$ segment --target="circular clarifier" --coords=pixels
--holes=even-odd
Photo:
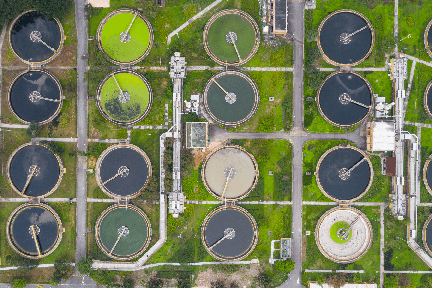
[[[257,163],[254,157],[244,149],[238,146],[226,146],[215,150],[208,155],[204,161],[202,171],[202,176],[204,184],[209,192],[218,199],[238,200],[247,196],[254,188],[258,180],[259,171]]]
[[[50,61],[59,54],[64,41],[64,34],[63,29],[59,21],[55,18],[51,19],[44,15],[36,11],[27,11],[13,19],[9,32],[9,41],[12,52],[22,61],[28,64],[44,64]]]
[[[97,105],[101,113],[106,119],[115,124],[121,126],[132,125],[142,120],[149,113],[152,103],[153,96],[150,85],[146,79],[139,73],[132,71],[120,72],[114,72],[107,75],[100,85],[97,92]]]
[[[368,81],[362,76],[360,74],[349,72],[335,72],[327,77],[324,81],[317,95],[317,101],[318,109],[323,117],[327,121],[333,125],[343,128],[348,128],[357,125],[366,118],[372,109],[373,93],[372,88]]]
[[[63,166],[59,157],[42,145],[29,143],[18,147],[11,155],[7,164],[7,171],[8,179],[14,191],[25,197],[44,197],[49,195],[57,189],[63,176]]]
[[[136,146],[128,144],[120,144],[111,146],[104,151],[97,161],[95,175],[98,184],[105,193],[111,197],[118,198],[126,198],[130,199],[138,196],[147,184],[152,174],[151,163],[145,152]]]
[[[373,171],[372,164],[367,155],[359,149],[349,146],[337,146],[325,152],[318,162],[316,173],[316,177],[317,183],[321,191],[329,198],[335,201],[354,201],[362,197],[369,189],[372,183],[373,177]]]
[[[251,59],[258,49],[260,40],[259,27],[250,15],[240,10],[232,9],[230,10],[224,10],[217,13],[208,21],[205,27],[203,36],[204,40],[204,46],[208,54],[213,60],[222,65],[242,65]]]
[[[142,60],[149,52],[153,43],[153,32],[149,21],[148,21],[138,12],[127,8],[123,8],[111,12],[102,20],[98,28],[97,34],[98,38],[98,46],[108,57],[110,61],[116,64],[133,64]]]
[[[144,252],[150,242],[151,236],[151,228],[149,220],[142,210],[132,205],[114,205],[102,212],[96,223],[95,235],[98,246],[105,254],[114,259],[119,260],[129,260],[138,256]]]
[[[218,260],[227,261],[241,260],[249,255],[253,251],[258,239],[258,229],[254,218],[244,209],[237,206],[220,206],[208,214],[203,223],[201,233],[201,237],[204,245],[209,254]]]
[[[365,214],[355,208],[349,207],[345,208],[337,207],[326,212],[319,220],[316,228],[315,235],[316,242],[322,254],[329,259],[338,263],[351,263],[356,261],[364,255],[370,248],[372,241],[372,227]]]
[[[45,124],[51,122],[60,112],[62,106],[63,100],[62,96],[63,92],[59,81],[52,73],[42,70],[31,70],[23,72],[16,76],[9,87],[8,100],[8,106],[16,118],[27,124],[34,122],[41,124]]]
[[[27,258],[36,259],[45,257],[54,251],[60,243],[62,236],[62,225],[60,219],[55,211],[47,205],[41,204],[23,204],[14,210],[8,220],[6,229],[8,242],[13,249],[22,256]]]
[[[256,113],[259,103],[259,96],[258,89],[255,83],[247,74],[234,71],[224,71],[213,76],[207,83],[204,90],[204,107],[206,111],[215,122],[221,125],[228,126],[237,126],[245,123]]]
[[[318,46],[323,55],[324,59],[329,63],[336,66],[345,65],[356,65],[368,57],[372,51],[374,40],[374,32],[371,23],[361,13],[351,10],[340,10],[332,13],[323,20],[319,28],[318,42]]]

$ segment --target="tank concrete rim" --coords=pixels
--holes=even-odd
[[[95,237],[99,248],[109,257],[116,260],[130,260],[138,256],[144,252],[147,248],[150,243],[152,232],[151,225],[149,220],[146,214],[139,208],[135,206],[130,204],[126,205],[120,204],[116,204],[111,206],[104,210],[98,218],[96,222],[95,229]],[[103,220],[108,213],[114,210],[123,208],[132,209],[142,216],[147,226],[147,238],[144,244],[141,249],[130,255],[122,256],[114,254],[110,254],[108,249],[103,245],[102,240],[100,236],[100,226]]]
[[[220,125],[225,126],[238,126],[244,124],[252,118],[256,112],[258,108],[260,99],[259,94],[258,88],[256,84],[250,76],[244,73],[236,71],[221,71],[210,78],[206,84],[204,91],[204,95],[203,100],[204,104],[204,108],[206,112],[211,118],[215,122]],[[207,101],[208,91],[211,85],[213,84],[213,80],[217,80],[218,78],[227,75],[235,75],[241,77],[247,81],[251,85],[254,92],[255,101],[250,113],[243,119],[236,122],[226,122],[216,117],[210,110]]]
[[[425,90],[424,97],[423,96],[424,106],[427,112],[428,116],[432,118],[432,112],[429,108],[428,103],[429,90],[430,91],[432,84],[432,79],[428,84]]]
[[[348,128],[353,127],[359,124],[365,120],[368,116],[373,106],[373,90],[371,85],[367,79],[362,75],[356,72],[344,72],[339,71],[331,74],[326,77],[320,87],[320,88],[317,93],[317,103],[318,109],[322,117],[329,123],[335,126],[342,128]],[[346,74],[352,74],[359,77],[360,78],[365,82],[371,94],[371,104],[368,110],[368,111],[363,118],[356,122],[356,123],[348,125],[343,125],[334,122],[327,117],[321,109],[319,98],[321,91],[321,90],[327,81],[328,80],[334,76],[341,73]]]
[[[100,172],[100,168],[101,164],[105,157],[105,156],[116,149],[131,149],[139,153],[144,159],[147,163],[149,170],[147,179],[144,185],[140,190],[133,193],[124,198],[128,199],[132,199],[138,196],[141,192],[147,186],[149,181],[152,176],[152,168],[150,160],[144,151],[138,147],[132,144],[116,144],[118,145],[113,145],[104,150],[97,160],[95,168],[95,175],[97,183],[101,190],[110,197],[115,198],[122,199],[122,196],[108,190],[102,183]]]
[[[424,42],[425,48],[429,56],[432,58],[432,52],[430,48],[429,49],[429,45],[427,37],[429,33],[430,29],[432,25],[432,20],[431,20],[426,27],[424,34]]]
[[[219,206],[210,212],[205,218],[201,227],[201,239],[204,246],[208,253],[213,257],[218,260],[223,261],[238,261],[243,259],[247,257],[254,249],[257,243],[258,239],[258,228],[255,220],[251,214],[245,209],[241,207],[237,206]],[[205,233],[207,224],[212,217],[214,215],[223,210],[227,210],[228,209],[236,210],[246,215],[251,222],[254,232],[254,237],[248,249],[243,254],[238,257],[234,258],[230,258],[222,257],[217,254],[210,249],[206,243],[205,238]]]
[[[373,237],[373,233],[371,224],[369,220],[363,212],[355,208],[351,207],[344,207],[340,206],[331,209],[325,212],[320,218],[317,224],[315,231],[315,240],[318,247],[321,253],[328,259],[337,263],[345,264],[348,263],[352,263],[356,261],[362,257],[367,253],[371,246]],[[338,259],[329,254],[323,247],[319,238],[320,237],[319,233],[319,229],[323,221],[334,212],[343,211],[345,210],[356,214],[361,217],[360,219],[362,220],[366,230],[365,243],[361,245],[360,250],[359,248],[360,253],[357,251],[354,258],[344,257],[347,259]],[[350,239],[354,239],[352,236]]]
[[[61,110],[63,103],[63,98],[64,100],[62,87],[60,81],[50,72],[46,70],[37,70],[31,69],[22,72],[15,76],[11,83],[10,84],[8,90],[7,98],[7,102],[9,109],[14,116],[20,121],[23,123],[27,124],[31,124],[31,122],[25,120],[18,116],[15,112],[12,106],[10,97],[11,97],[12,88],[16,81],[23,75],[32,72],[38,72],[47,74],[57,85],[59,89],[60,93],[60,100],[59,105],[57,109],[53,115],[52,115],[47,119],[43,121],[37,123],[42,125],[48,123],[55,119],[59,114]]]
[[[429,166],[430,163],[432,159],[429,158],[426,162],[423,169],[423,180],[426,187],[429,193],[432,195],[432,187],[430,187],[430,186],[427,179],[427,173]]]
[[[344,147],[346,146],[336,146],[332,148],[331,148],[324,153],[320,158],[317,165],[316,172],[316,181],[319,188],[324,195],[334,201],[339,202],[353,202],[363,197],[369,190],[372,184],[373,180],[373,168],[372,163],[366,153],[356,147],[350,146]],[[362,154],[365,158],[369,166],[370,172],[370,179],[368,185],[364,191],[358,196],[354,198],[347,200],[340,200],[335,198],[327,193],[322,186],[319,180],[318,174],[321,163],[328,154],[337,149],[352,149]]]
[[[365,59],[369,57],[373,49],[374,44],[375,40],[375,35],[374,30],[369,20],[362,14],[356,11],[349,9],[342,9],[334,12],[328,15],[321,23],[318,29],[317,45],[325,61],[330,64],[336,66],[355,66],[364,61]],[[320,33],[322,28],[326,21],[332,17],[333,16],[340,13],[351,13],[356,15],[360,17],[364,20],[371,31],[372,39],[370,48],[366,55],[360,60],[354,63],[350,64],[344,64],[336,62],[330,59],[324,52],[321,46],[320,39]]]
[[[51,254],[59,245],[61,241],[62,237],[62,233],[63,233],[61,220],[55,210],[46,204],[37,203],[35,204],[26,203],[17,207],[11,214],[8,219],[6,227],[6,231],[8,242],[12,249],[16,252],[23,257],[33,259],[39,259],[47,256]],[[56,218],[58,230],[58,234],[56,242],[49,251],[41,255],[33,256],[29,254],[24,253],[17,248],[12,239],[11,232],[10,234],[11,222],[16,214],[22,210],[34,207],[39,207],[47,210],[51,212],[54,216]]]
[[[54,192],[58,187],[60,184],[63,177],[64,172],[64,168],[63,163],[59,156],[58,155],[54,153],[44,145],[37,143],[35,144],[31,143],[27,143],[20,146],[13,151],[8,160],[7,165],[7,176],[9,183],[14,191],[21,196],[24,197],[31,198],[29,199],[36,198],[43,198],[48,196]],[[36,145],[41,146],[45,148],[51,152],[56,158],[59,164],[59,170],[60,168],[59,176],[58,180],[55,186],[49,191],[43,195],[39,196],[36,197],[32,196],[23,195],[19,189],[14,185],[10,175],[10,166],[13,158],[16,154],[18,152],[23,148],[24,148],[31,145]]]
[[[254,156],[245,149],[243,147],[235,145],[231,145],[227,146],[219,147],[207,155],[203,163],[202,172],[201,171],[202,180],[208,192],[216,198],[221,200],[225,199],[230,200],[235,200],[237,201],[242,199],[248,196],[253,189],[254,189],[257,183],[259,176],[259,174],[258,165]],[[252,162],[255,170],[255,177],[252,184],[248,190],[242,194],[237,197],[233,198],[223,198],[218,194],[211,189],[206,179],[205,171],[208,162],[215,153],[225,149],[236,149],[241,151],[248,155]]]
[[[258,26],[253,18],[247,13],[241,10],[235,9],[227,9],[218,12],[209,19],[204,28],[203,37],[204,48],[209,56],[216,62],[221,65],[233,65],[237,66],[242,65],[249,61],[253,57],[257,51],[259,47],[260,41],[260,34]],[[252,26],[255,32],[255,43],[253,48],[249,55],[240,61],[234,62],[227,62],[220,59],[214,54],[213,54],[208,46],[208,39],[207,35],[211,25],[216,20],[220,17],[228,14],[235,14],[246,19]]]
[[[9,46],[14,55],[23,62],[30,65],[39,65],[46,64],[53,60],[60,52],[63,46],[65,38],[64,31],[60,21],[56,18],[53,18],[56,22],[59,28],[61,36],[59,48],[56,51],[51,57],[44,61],[38,62],[32,62],[25,60],[18,55],[14,49],[11,43],[11,36],[12,28],[17,20],[23,15],[30,12],[38,12],[35,10],[27,10],[14,18],[10,26],[9,32],[8,34]]]
[[[153,45],[154,38],[153,31],[152,27],[149,21],[139,12],[132,9],[126,8],[121,8],[111,12],[103,18],[98,27],[97,34],[97,43],[99,48],[104,54],[108,59],[111,62],[117,65],[122,65],[127,64],[131,65],[139,62],[145,58],[149,53]],[[149,30],[149,43],[147,48],[142,55],[138,58],[134,60],[130,61],[119,61],[111,57],[105,50],[101,42],[101,38],[102,30],[105,24],[109,20],[114,16],[121,13],[135,13],[138,17],[144,21]]]
[[[425,248],[430,255],[432,255],[432,251],[430,250],[428,244],[427,246],[426,232],[427,228],[430,223],[432,219],[432,213],[427,219],[423,227],[422,234],[422,238],[423,244]]]
[[[119,70],[109,73],[105,77],[100,83],[97,90],[96,102],[97,108],[98,106],[99,111],[105,119],[114,124],[122,127],[126,127],[130,125],[133,125],[143,120],[149,113],[152,106],[153,99],[153,95],[152,91],[151,86],[147,79],[139,73],[129,69],[125,70]],[[144,82],[148,90],[149,94],[149,102],[146,109],[137,119],[130,121],[122,122],[124,121],[119,121],[114,119],[104,111],[101,101],[101,92],[104,85],[113,75],[121,74],[123,73],[128,73],[138,77]]]

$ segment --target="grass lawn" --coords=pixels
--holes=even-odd
[[[232,140],[233,144],[242,146],[254,156],[258,164],[259,172],[259,178],[256,186],[252,192],[245,198],[241,201],[256,201],[260,200],[271,201],[287,201],[291,200],[291,185],[292,155],[291,146],[288,141],[264,140],[255,140],[251,141],[239,140]],[[196,163],[195,161],[203,160],[202,156],[196,155],[193,161],[197,164],[195,167],[191,166],[183,167],[183,190],[188,200],[212,201],[216,200],[206,189],[203,183],[201,174],[202,162]],[[273,171],[275,175],[269,175],[269,171]]]
[[[317,30],[322,20],[330,13],[342,9],[350,9],[361,13],[370,21],[375,32],[375,42],[373,50],[370,56],[364,61],[358,65],[359,67],[384,66],[384,54],[392,51],[394,47],[393,37],[394,7],[394,3],[390,2],[380,1],[368,2],[352,0],[331,0],[327,1],[321,0],[317,0],[317,9],[307,11],[306,13],[312,14],[312,21],[308,22],[305,22],[306,26],[305,36],[307,35],[309,30]],[[331,67],[328,63],[324,65]]]
[[[101,38],[101,42],[104,49],[109,56],[118,61],[125,62],[134,61],[143,55],[146,51],[150,43],[150,31],[144,20],[139,17],[134,18],[133,13],[121,13],[111,17],[105,24],[102,29]],[[121,42],[120,34],[128,29],[131,22],[132,24],[128,34],[131,35],[130,41],[126,43]]]
[[[424,33],[427,25],[431,20],[432,18],[429,12],[432,7],[432,3],[429,1],[402,1],[399,6],[398,25],[399,37],[400,41],[398,43],[399,49],[405,53],[429,62],[431,59],[426,51],[424,43]]]
[[[410,93],[409,98],[405,120],[408,121],[424,123],[432,124],[432,121],[429,115],[428,115],[424,106],[424,95],[426,88],[428,84],[432,79],[432,67],[430,67],[417,63],[415,69],[414,76]],[[409,61],[411,63],[413,62]]]
[[[333,208],[335,206],[304,206],[303,209],[304,213],[303,220],[303,230],[311,232],[311,235],[303,237],[307,237],[306,252],[306,259],[303,263],[303,269],[334,270],[365,270],[366,274],[361,274],[361,279],[366,282],[375,282],[379,281],[379,275],[375,272],[379,270],[379,242],[380,236],[379,229],[379,207],[362,207],[360,210],[365,213],[372,225],[373,231],[373,238],[372,245],[366,254],[361,258],[355,262],[347,265],[340,264],[327,259],[319,250],[315,240],[315,231],[318,220],[325,212]],[[324,280],[331,276],[330,274],[304,273],[304,277],[302,279],[303,284],[307,286],[307,281],[316,281],[322,279],[324,276]],[[347,277],[353,277],[351,275]]]
[[[401,221],[392,216],[386,216],[391,214],[388,208],[386,209],[385,226],[385,264],[384,266],[385,270],[398,271],[405,271],[409,270],[414,271],[429,271],[428,267],[407,244],[407,230],[402,228],[408,224],[408,219]],[[425,213],[428,214],[427,208],[418,208],[418,214],[419,218],[418,225],[419,234],[423,228],[423,224],[425,220]],[[409,287],[426,287],[421,285],[420,284],[421,274],[414,274],[408,276],[411,286]],[[422,247],[422,241],[420,237],[417,242]],[[403,277],[399,275],[400,279]]]

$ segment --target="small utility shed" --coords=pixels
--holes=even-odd
[[[377,121],[375,122],[371,122],[367,123],[367,151],[395,151],[395,129],[394,122],[390,121]]]

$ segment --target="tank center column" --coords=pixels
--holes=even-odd
[[[185,57],[180,57],[180,52],[175,52],[170,61],[170,76],[173,82],[173,125],[167,134],[167,137],[174,137],[173,150],[173,185],[172,190],[168,197],[169,201],[169,213],[173,214],[173,217],[178,217],[178,215],[184,211],[184,206],[185,196],[182,191],[181,174],[181,122],[183,99],[183,80],[186,76],[186,64]]]

